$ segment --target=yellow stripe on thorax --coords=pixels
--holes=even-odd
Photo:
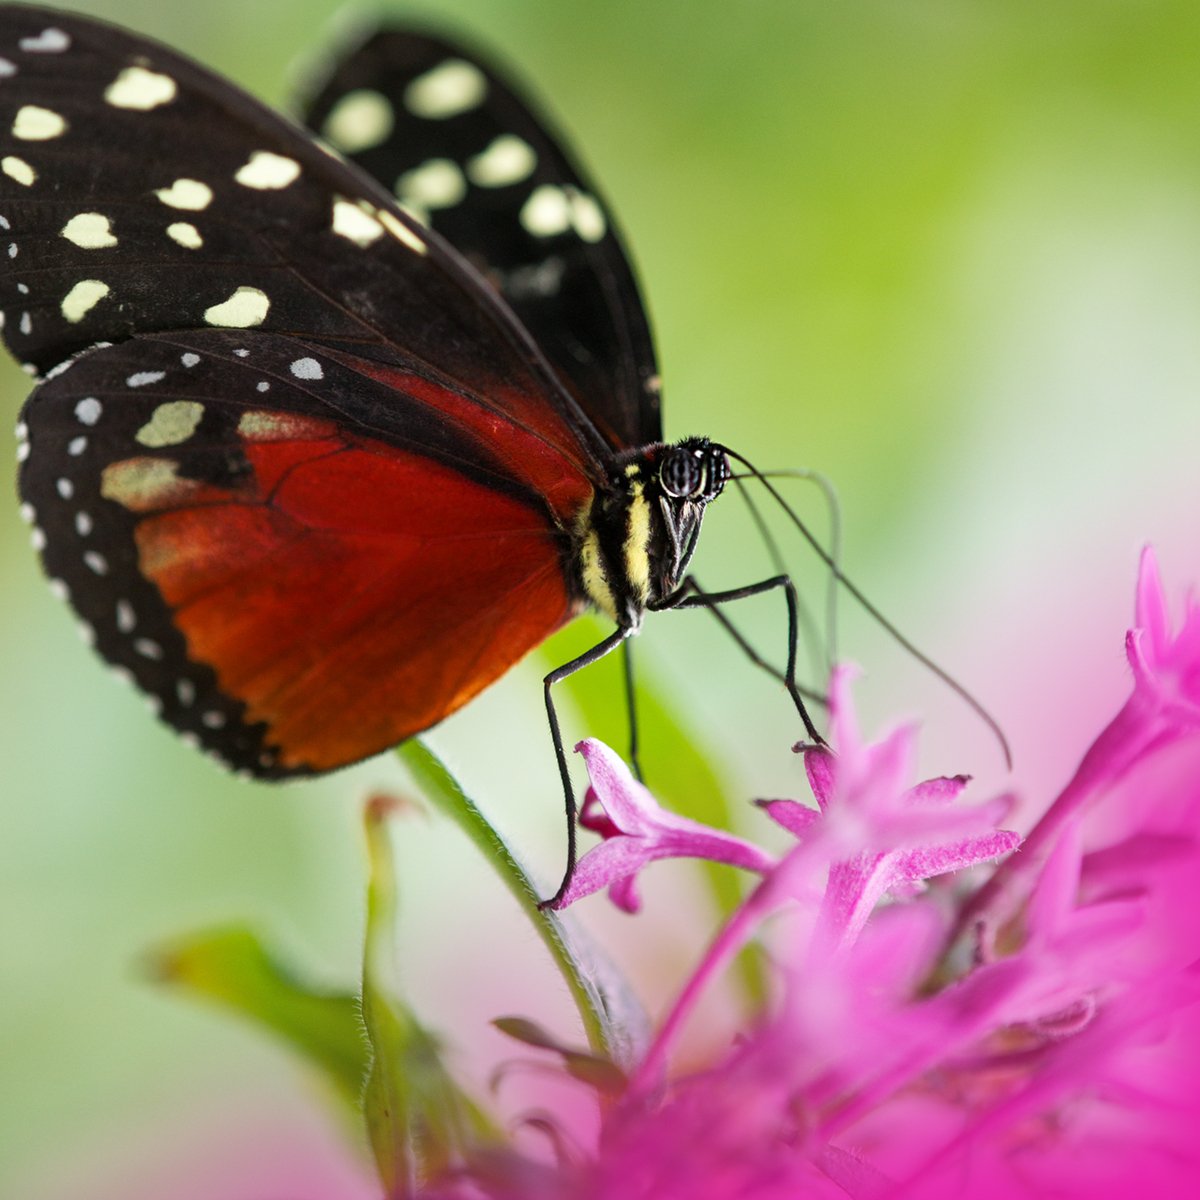
[[[643,482],[632,481],[630,491],[630,499],[627,511],[624,556],[625,571],[629,583],[640,608],[648,602],[650,591],[650,561],[648,552],[651,528],[650,504],[645,497]]]
[[[580,559],[582,583],[586,594],[593,604],[614,621],[618,620],[616,604],[606,573],[600,547],[598,534],[594,528],[587,527],[580,548]]]

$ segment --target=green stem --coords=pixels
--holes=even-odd
[[[504,840],[441,762],[426,745],[414,739],[400,746],[397,752],[429,800],[461,829],[491,865],[532,924],[562,976],[577,1007],[590,1048],[595,1053],[607,1056],[623,1068],[632,1066],[641,1053],[648,1027],[646,1016],[628,986],[572,919],[563,914],[538,910],[539,893],[530,875]]]

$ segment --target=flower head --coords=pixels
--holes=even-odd
[[[559,1196],[775,1200],[790,1196],[923,1197],[1103,1196],[1113,1194],[1185,1194],[1200,1176],[1194,1130],[1200,1118],[1200,847],[1200,613],[1190,605],[1179,633],[1171,633],[1152,557],[1145,556],[1138,591],[1138,625],[1126,640],[1135,682],[1131,699],[1083,757],[1079,770],[1018,851],[1018,836],[995,827],[1010,809],[1006,797],[965,806],[963,776],[908,784],[915,734],[906,726],[872,743],[857,735],[846,672],[836,673],[831,690],[834,752],[810,747],[804,759],[816,809],[786,800],[763,802],[767,814],[796,837],[796,846],[776,862],[754,866],[761,878],[686,984],[626,1091],[608,1111],[598,1155]],[[726,1054],[696,1070],[672,1077],[668,1068],[675,1039],[700,993],[750,938],[770,937],[781,980],[777,1000]],[[613,822],[593,821],[612,846],[632,833],[610,770],[595,793]],[[672,817],[645,825],[657,852],[622,859],[623,882],[671,843]],[[675,846],[732,862],[730,845],[689,825]],[[972,875],[998,857],[1002,862],[982,887]],[[600,886],[603,860],[596,860],[588,891]],[[611,760],[593,747],[588,767]]]

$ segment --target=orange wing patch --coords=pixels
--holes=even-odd
[[[144,516],[135,529],[140,571],[157,586],[187,642],[189,657],[214,668],[222,691],[247,705],[247,722],[262,722],[283,766],[329,770],[372,755],[440,721],[488,685],[573,614],[563,569],[564,544],[544,513],[429,459],[376,442],[340,438],[331,423],[279,413],[251,412],[242,417],[243,450],[253,469],[233,490],[181,478],[169,458],[138,457],[115,464],[105,472],[105,494]]]

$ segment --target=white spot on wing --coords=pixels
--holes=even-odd
[[[134,650],[142,656],[155,661],[163,659],[163,648],[156,642],[149,638],[136,638],[133,644]]]
[[[260,392],[267,392],[270,388],[270,383],[264,380],[257,383],[256,386],[256,390]]]
[[[319,380],[324,378],[324,373],[321,365],[315,358],[305,357],[296,360],[291,363],[289,368],[292,375],[302,380]]]
[[[189,249],[199,249],[203,244],[203,239],[195,226],[186,222],[177,222],[168,226],[166,232],[169,237],[183,247]]]
[[[147,111],[172,101],[178,92],[175,81],[168,76],[139,66],[132,66],[124,69],[104,92],[105,101],[115,107],[140,111]]]
[[[136,625],[136,613],[129,601],[123,598],[117,601],[116,608],[116,623],[119,631],[126,634],[132,632]]]
[[[0,162],[0,169],[8,176],[18,183],[24,186],[30,186],[36,181],[37,175],[33,168],[21,158],[14,156],[6,156]]]
[[[181,355],[180,361],[185,368],[191,368],[198,364],[201,360],[199,355],[191,352],[188,352]]]
[[[61,115],[51,110],[35,105],[24,105],[18,110],[12,126],[12,135],[18,139],[28,141],[45,141],[59,137],[67,131],[67,122]]]
[[[450,207],[460,202],[466,193],[466,182],[459,167],[449,159],[437,158],[428,161],[420,166],[401,175],[396,181],[395,192],[403,201],[429,209]]]
[[[256,151],[250,157],[247,163],[236,172],[234,178],[240,185],[259,190],[277,190],[287,187],[299,176],[301,168],[295,160],[266,151]]]
[[[266,294],[258,288],[240,285],[226,301],[208,308],[204,313],[204,320],[211,325],[232,328],[247,328],[260,325],[265,319],[270,307],[270,301]]]
[[[75,521],[76,530],[79,536],[84,537],[90,536],[93,526],[92,520],[89,513],[83,510],[76,512]]]
[[[364,206],[338,196],[334,201],[331,228],[334,233],[347,239],[362,247],[366,247],[383,235],[384,229],[379,220]]]
[[[489,187],[507,186],[524,180],[536,169],[537,155],[529,144],[515,135],[506,134],[497,137],[484,151],[468,161],[467,172],[469,179],[478,186]]]
[[[39,553],[45,549],[46,543],[46,537],[42,529],[35,526],[30,530],[30,543],[33,549]]]
[[[18,511],[21,518],[26,524],[32,524],[36,518],[36,512],[32,505],[26,502],[21,504]]]
[[[368,89],[359,89],[348,93],[339,99],[325,121],[322,132],[325,138],[340,151],[349,154],[379,145],[390,135],[394,122],[394,115],[390,102],[381,93]]]
[[[118,240],[111,232],[111,223],[107,216],[94,212],[84,212],[72,217],[61,230],[61,235],[82,249],[97,249],[106,248],[116,245]]]
[[[607,231],[607,223],[603,210],[594,197],[574,189],[570,189],[571,219],[574,229],[583,240],[594,243],[600,241]]]
[[[100,401],[94,397],[87,397],[80,400],[76,405],[74,410],[76,418],[84,425],[93,426],[97,423],[103,411]]]
[[[83,559],[84,563],[96,574],[100,576],[106,575],[108,571],[108,564],[105,558],[99,553],[95,551],[89,550],[84,554]]]
[[[8,78],[16,74],[16,68],[14,64],[7,59],[0,57],[0,78]]]
[[[49,591],[57,598],[65,602],[69,599],[69,589],[63,580],[55,578],[48,581]]]
[[[202,211],[211,203],[213,196],[212,190],[205,183],[185,178],[176,179],[168,188],[156,189],[155,194],[162,203],[170,207],[190,211]]]
[[[69,500],[73,497],[74,491],[74,487],[70,479],[61,476],[56,482],[56,489],[61,498],[65,500]]]
[[[146,371],[136,373],[128,377],[125,382],[127,387],[136,388],[159,382],[165,377],[166,371]]]
[[[445,119],[470,110],[482,102],[487,92],[487,80],[478,68],[465,60],[451,58],[410,83],[404,93],[404,105],[416,116],[432,119]]]
[[[98,280],[82,280],[74,285],[62,301],[60,306],[63,317],[70,323],[79,323],[97,303],[109,294],[111,288],[105,283]]]
[[[186,678],[182,678],[177,681],[176,688],[176,693],[181,705],[185,706],[190,706],[195,700],[196,693],[194,684]]]
[[[547,237],[562,234],[571,227],[571,203],[563,189],[554,185],[545,184],[536,188],[527,199],[520,212],[520,223],[527,232],[538,237]]]
[[[55,27],[48,27],[38,35],[20,39],[19,44],[21,50],[31,53],[60,53],[69,49],[71,42],[69,36],[61,30]]]
[[[87,439],[83,434],[72,439],[68,444],[67,451],[70,456],[77,457],[83,453],[87,445]]]
[[[211,710],[203,713],[201,717],[201,721],[207,728],[214,729],[222,728],[226,723],[226,717],[224,713],[216,710]]]

